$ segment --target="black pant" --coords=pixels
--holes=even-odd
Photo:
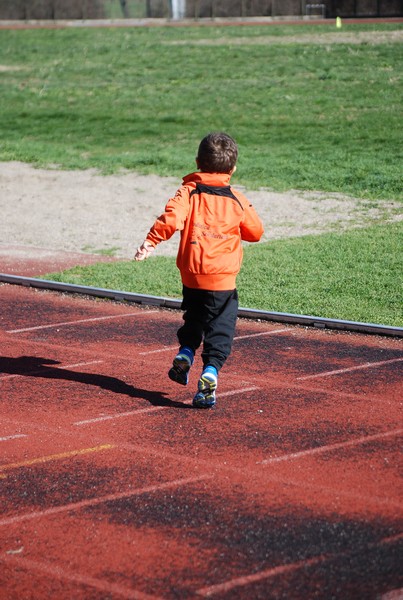
[[[202,355],[203,366],[212,365],[219,371],[231,352],[238,310],[238,295],[237,290],[223,291],[212,291],[189,288],[183,285],[183,300],[182,304],[184,324],[177,333],[180,346],[188,346],[195,352],[204,339]]]

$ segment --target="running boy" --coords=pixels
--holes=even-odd
[[[167,240],[179,229],[181,237],[177,257],[177,265],[180,271],[183,287],[183,324],[177,332],[180,347],[168,375],[175,382],[186,386],[196,351],[203,341],[202,361],[203,367],[193,405],[198,408],[209,408],[215,405],[218,373],[231,352],[238,310],[238,296],[236,288],[236,277],[240,269],[243,255],[241,241],[258,242],[263,234],[263,226],[253,207],[243,194],[232,189],[229,184],[232,175],[235,171],[238,151],[235,141],[227,134],[219,132],[207,135],[200,143],[196,163],[199,171],[184,177],[183,184],[168,202],[163,213],[155,222],[135,255],[135,260],[145,260],[159,243]]]

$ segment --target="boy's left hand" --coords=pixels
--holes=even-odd
[[[142,245],[138,248],[134,257],[134,260],[139,261],[145,260],[145,259],[149,257],[152,252],[154,251],[154,247],[151,243],[146,240],[145,240]]]

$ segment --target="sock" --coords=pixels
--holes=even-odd
[[[218,376],[218,372],[216,368],[212,365],[208,365],[203,369],[203,373],[201,374],[212,374],[216,379]]]
[[[193,364],[194,358],[194,353],[192,349],[190,347],[186,346],[181,346],[178,353],[186,355],[190,360],[190,363]]]

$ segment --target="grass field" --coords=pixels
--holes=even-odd
[[[238,139],[240,155],[236,182],[254,188],[264,186],[278,191],[290,189],[336,191],[373,200],[375,206],[380,199],[402,200],[402,44],[380,37],[356,43],[351,38],[335,44],[335,36],[402,31],[402,25],[350,25],[337,32],[333,23],[325,26],[217,27],[0,31],[1,70],[0,75],[0,161],[19,160],[43,166],[57,164],[66,169],[95,167],[108,174],[124,169],[179,177],[193,169],[196,144],[208,130],[223,129]],[[242,306],[403,325],[401,305],[401,267],[402,227],[398,223],[338,234],[302,238],[247,248],[245,266],[239,281]],[[94,286],[107,279],[112,287],[162,295],[180,295],[179,282],[173,260],[157,258],[145,265],[101,266],[63,275],[69,281],[75,277]]]
[[[350,320],[403,326],[402,298],[403,228],[400,223],[368,227],[362,230],[281,240],[245,248],[244,266],[238,279],[238,287],[241,305],[245,307],[299,314],[305,314]],[[104,263],[86,267],[76,267],[60,274],[55,273],[45,277],[58,281],[160,296],[181,297],[181,285],[174,258],[152,257],[143,263],[132,262]]]
[[[316,27],[308,26],[99,29],[0,31],[1,62],[9,68],[1,72],[0,160],[20,160],[41,165],[58,164],[66,168],[97,167],[106,172],[115,172],[122,168],[178,176],[192,169],[196,144],[208,129],[226,129],[240,143],[239,182],[252,187],[266,186],[276,189],[321,189],[377,199],[403,197],[401,182],[401,116],[403,45],[398,43],[326,44],[312,43],[319,34],[337,34],[334,25]],[[350,25],[347,32],[357,34],[375,27]],[[390,24],[377,27],[384,32],[400,28]],[[306,39],[306,43],[294,42],[296,37]]]

